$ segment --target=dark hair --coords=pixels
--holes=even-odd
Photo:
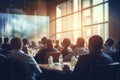
[[[15,50],[19,50],[22,49],[22,44],[23,46],[22,41],[20,38],[13,38],[10,43],[11,48]]]
[[[63,46],[66,47],[70,46],[71,42],[69,38],[64,38],[63,42]]]
[[[103,41],[102,37],[98,35],[96,35],[92,36],[89,40],[89,45],[96,50],[102,49],[103,45]]]
[[[43,44],[47,42],[47,37],[43,37],[41,40],[41,41]]]
[[[114,44],[114,39],[112,38],[108,38],[105,43],[106,44],[109,46],[115,45]]]
[[[8,43],[9,39],[10,38],[6,37],[4,39],[4,43]]]
[[[48,39],[47,42],[47,48],[53,48],[53,43],[51,39]]]
[[[85,40],[81,37],[80,36],[77,40],[77,45],[79,45],[79,47],[84,47]]]
[[[23,45],[24,45],[28,44],[28,40],[27,39],[23,39]]]

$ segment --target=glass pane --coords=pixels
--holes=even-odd
[[[72,4],[71,0],[70,0],[68,1],[67,2],[67,14],[73,13],[72,12],[72,5],[70,4]]]
[[[105,3],[105,21],[106,21],[110,20],[108,19],[109,15],[108,10],[108,3]]]
[[[104,40],[107,40],[109,36],[109,26],[107,22],[106,24],[103,25],[105,25],[104,30],[104,34],[105,32],[104,36]]]
[[[90,0],[83,0],[83,8],[90,7]]]
[[[56,30],[56,32],[61,32],[62,28],[61,30],[62,25],[60,24],[62,24],[61,19],[57,19],[56,22],[56,27],[57,25]]]
[[[93,23],[96,23],[103,22],[103,5],[99,5],[101,6],[94,7],[93,10]]]
[[[92,32],[93,30],[93,35],[98,35],[102,36],[105,41],[108,37],[108,24],[103,25],[105,24],[100,24],[98,25],[94,25],[92,29],[93,29]]]
[[[90,9],[86,9],[88,10],[84,10],[83,13],[83,25],[87,25],[91,24],[91,16]]]
[[[74,13],[76,11],[78,11],[78,0],[73,0],[73,7],[74,11],[73,9]]]
[[[103,24],[99,24],[101,25],[94,25],[92,29],[94,30],[92,30],[93,32],[92,31],[93,35],[98,35],[103,36],[104,34],[104,28]]]
[[[78,13],[75,13],[74,16],[74,21],[73,26],[74,24],[73,30],[78,29],[78,25],[79,27],[78,22]]]
[[[81,28],[81,12],[79,12],[78,21],[79,28]]]
[[[88,40],[91,36],[92,34],[90,25],[89,27],[83,27],[83,32],[82,30],[83,38],[84,38],[87,43],[88,41]]]
[[[81,0],[79,0],[78,4],[79,6],[79,10],[81,10]]]
[[[93,0],[93,5],[95,5],[103,2],[103,0]]]
[[[57,8],[56,13],[56,17],[60,17],[64,15],[66,15],[67,11],[66,12],[67,8],[66,10],[67,7],[66,2],[61,4],[60,4],[55,8]]]
[[[78,31],[73,31],[73,44],[76,44],[76,41],[79,36],[79,31],[77,30]]]
[[[66,21],[67,23],[66,18],[67,17],[65,17],[61,19],[62,24],[61,25],[61,29],[62,31],[66,31],[68,27],[65,25],[67,25]]]
[[[61,33],[56,35],[56,39],[61,40],[59,41],[63,41],[64,38],[70,38],[71,42],[73,41],[73,33],[71,32],[64,32],[66,33]]]
[[[72,30],[73,26],[73,22],[72,24],[73,20],[72,22],[73,18],[72,20],[72,15],[68,15],[70,16],[67,16],[67,30]]]

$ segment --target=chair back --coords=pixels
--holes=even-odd
[[[89,80],[120,80],[119,76],[120,78],[120,64],[119,63],[115,64],[117,63],[113,63],[108,65],[103,65],[95,66],[90,69],[90,73]]]
[[[56,62],[58,62],[59,57],[61,53],[59,52],[47,52],[46,56],[45,54],[45,58],[44,62],[47,63],[48,63],[48,57],[51,56],[53,57],[53,61]]]

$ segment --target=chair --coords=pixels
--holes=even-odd
[[[119,76],[120,78],[120,64],[116,64],[112,63],[113,64],[105,65],[101,65],[92,67],[90,70],[89,80],[120,80]]]
[[[48,57],[51,56],[53,57],[53,61],[56,62],[58,62],[59,57],[61,53],[59,52],[47,52],[47,54],[45,56],[44,63],[48,63]]]

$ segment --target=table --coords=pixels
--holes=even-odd
[[[64,65],[68,65],[72,71],[74,68],[74,66],[71,66],[71,62],[64,62],[62,66],[60,63],[56,62],[52,64],[51,65],[45,64],[39,64],[40,68],[51,70],[62,72],[63,72],[63,67]]]

